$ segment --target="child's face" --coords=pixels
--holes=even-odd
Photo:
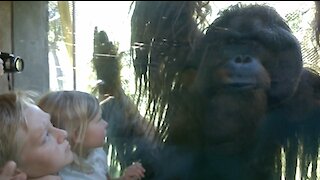
[[[87,129],[86,132],[83,144],[84,147],[88,149],[91,148],[102,147],[105,141],[104,141],[106,134],[106,130],[108,123],[101,118],[101,113],[98,113],[94,119],[90,121]]]
[[[19,140],[18,141],[22,144],[21,149],[20,159],[21,169],[25,172],[31,177],[37,177],[51,174],[55,174],[62,168],[66,165],[72,162],[73,158],[69,143],[66,139],[67,133],[63,130],[53,127],[50,121],[50,116],[35,105],[30,105],[25,111],[26,122],[27,130],[23,129],[22,127],[18,129],[17,136]]]

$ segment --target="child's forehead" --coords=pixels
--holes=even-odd
[[[46,126],[50,121],[50,115],[47,113],[41,110],[38,106],[31,104],[27,106],[25,110],[24,115],[27,127],[30,128],[33,126]]]
[[[89,119],[89,121],[92,121],[101,119],[102,113],[102,111],[100,107],[99,109],[94,115],[93,119]]]
[[[49,116],[46,115],[46,113],[41,113],[41,110],[34,106],[30,106],[25,109],[25,121],[24,125],[18,127],[16,135],[16,140],[18,144],[18,147],[19,151],[27,151],[39,145],[39,144],[43,138],[44,135],[50,127],[50,121]]]
[[[38,106],[32,104],[27,106],[24,110],[25,123],[23,123],[23,125],[18,128],[18,138],[21,138],[19,142],[23,144],[27,143],[28,144],[36,142],[41,138],[43,134],[48,128],[50,124],[50,116],[46,113],[41,110]]]

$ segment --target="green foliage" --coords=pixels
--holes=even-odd
[[[58,48],[56,44],[59,41],[63,41],[63,36],[62,27],[60,19],[60,15],[59,13],[57,1],[48,1],[48,7],[49,29],[48,36],[49,48],[54,48],[54,49]]]

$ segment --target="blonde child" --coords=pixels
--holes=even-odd
[[[0,180],[27,180],[27,174],[23,172],[17,168],[17,163],[12,160],[8,160],[4,165],[5,158],[0,153],[0,161],[2,162],[0,166]],[[0,108],[0,112],[2,115],[0,121],[1,127],[5,127],[10,124],[11,119],[9,119],[6,115],[1,113],[5,113],[4,109],[11,103],[7,104],[3,101],[4,107]],[[56,180],[60,179],[59,176],[51,175],[46,175],[48,176],[43,176],[39,178],[34,178],[32,179],[45,180]],[[3,61],[0,57],[0,77],[4,74],[3,63]],[[0,138],[2,146],[5,146],[4,142],[2,142],[3,138],[6,141],[6,138],[12,138],[5,135],[1,138]],[[0,100],[1,102],[3,98],[10,95],[4,94],[5,95],[1,96]],[[6,154],[5,149],[1,150],[0,151]],[[14,106],[11,110],[14,111],[16,107]],[[8,114],[11,114],[11,112],[9,109]],[[5,121],[9,121],[6,125]],[[19,104],[19,102],[16,103]],[[29,179],[31,179],[30,176]]]
[[[74,152],[74,161],[69,165],[60,171],[59,174],[62,179],[71,180],[77,180],[81,179],[90,180],[100,180],[111,179],[108,174],[106,153],[103,149],[106,134],[107,122],[101,118],[101,110],[98,99],[87,93],[79,91],[57,91],[55,92],[50,92],[41,98],[38,104],[40,108],[51,115],[51,120],[54,126],[66,130],[69,134],[68,138],[70,142],[72,151]],[[140,163],[135,163],[124,171],[125,173],[119,178],[124,180],[131,179],[141,179],[144,175],[144,169]]]
[[[6,167],[11,166],[11,170],[17,169],[20,172],[24,172],[28,177],[28,179],[59,179],[56,175],[59,170],[73,161],[73,155],[70,149],[69,143],[66,139],[67,135],[66,131],[53,127],[50,121],[50,115],[41,110],[39,107],[34,104],[28,93],[14,92],[11,92],[0,95],[0,167]],[[0,177],[4,179],[8,178],[13,172],[9,172],[6,176],[7,172],[3,172]],[[18,178],[13,175],[12,179],[20,179]],[[43,178],[43,176],[47,176],[47,178]]]

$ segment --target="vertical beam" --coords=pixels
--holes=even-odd
[[[9,52],[10,53],[12,49],[11,46],[12,48],[12,1],[0,1],[0,23],[1,21],[0,30],[0,51],[7,52]],[[0,93],[7,92],[8,90],[8,78],[9,74],[6,74],[1,77],[0,78]]]
[[[18,73],[14,74],[15,83],[14,81],[15,90],[31,90],[41,93],[46,93],[49,89],[49,80],[48,45],[48,1],[13,1],[13,42],[13,46],[12,50],[14,54],[18,55],[23,58],[25,63],[25,67],[22,73]]]

